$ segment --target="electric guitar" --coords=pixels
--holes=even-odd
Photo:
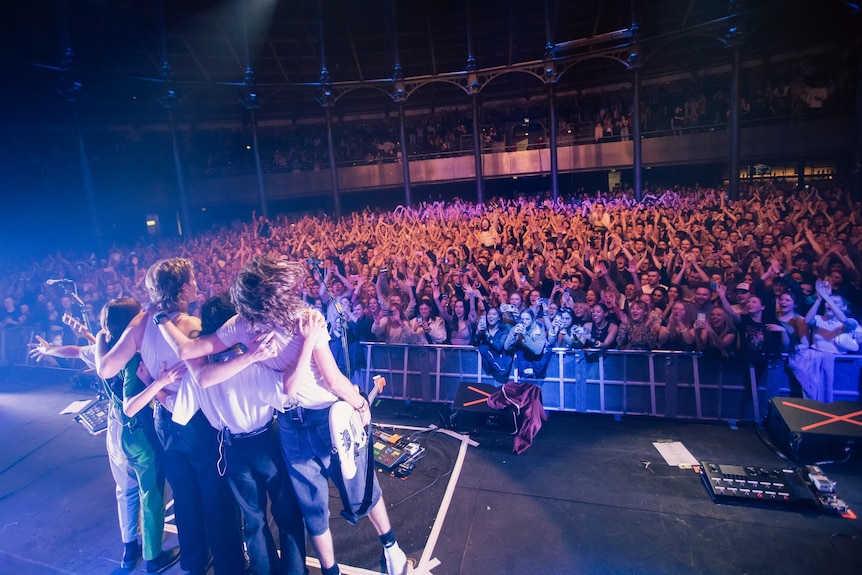
[[[361,414],[357,411],[348,402],[341,400],[333,404],[330,409],[329,419],[332,444],[339,457],[342,475],[345,480],[351,479],[356,475],[357,469],[356,461],[362,449],[366,449],[369,441],[368,431],[361,421]],[[386,386],[386,379],[378,375],[373,378],[374,385],[367,399],[369,407],[379,393]]]
[[[86,339],[91,343],[96,343],[96,338],[92,335],[84,324],[66,312],[61,318],[63,323],[69,326],[72,331],[77,335]]]

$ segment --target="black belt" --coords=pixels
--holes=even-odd
[[[225,428],[224,433],[225,442],[229,445],[235,441],[247,439],[258,436],[268,431],[272,426],[274,420],[270,420],[266,425],[252,431],[243,433],[232,433],[229,429]]]
[[[316,421],[319,417],[324,417],[328,418],[329,407],[321,409],[315,409],[305,408],[298,406],[296,406],[284,411],[283,415],[287,422],[294,424],[305,424],[310,417]]]

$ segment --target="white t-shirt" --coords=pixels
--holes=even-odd
[[[268,424],[273,419],[273,408],[282,410],[286,399],[283,393],[282,382],[282,375],[256,362],[225,381],[205,389],[197,385],[193,380],[190,373],[186,373],[180,383],[180,388],[173,420],[184,425],[194,412],[183,408],[184,405],[194,405],[202,411],[213,428],[218,429],[226,428],[235,434],[252,432]],[[190,402],[184,395],[191,394],[193,398]]]
[[[236,315],[219,328],[216,333],[221,341],[228,347],[241,343],[247,347],[260,334],[270,330],[274,332],[273,340],[279,352],[276,357],[261,363],[267,367],[278,372],[293,372],[296,368],[296,362],[300,354],[303,341],[301,337],[287,335],[278,327],[274,326],[255,331],[245,318]],[[324,409],[339,400],[329,389],[312,356],[310,377],[304,378],[295,397],[286,398],[287,403],[283,407],[289,407],[293,404],[310,409]],[[328,334],[317,341],[315,349],[323,349],[329,353],[329,338]],[[311,312],[320,315],[320,311]]]
[[[163,369],[168,369],[180,362],[180,358],[161,333],[158,327],[148,317],[144,319],[145,326],[140,351],[143,362],[153,380],[159,377]],[[179,382],[173,382],[162,388],[168,396],[166,408],[173,412],[173,398],[179,390]],[[172,319],[179,314],[173,313],[169,315]]]

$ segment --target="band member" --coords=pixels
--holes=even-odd
[[[131,417],[124,414],[124,397],[131,393],[138,393],[142,384],[135,374],[141,357],[137,353],[117,376],[102,382],[109,401],[106,437],[110,467],[115,481],[119,520],[124,549],[121,567],[126,570],[134,569],[141,557],[147,562],[147,573],[163,573],[180,559],[180,547],[162,550],[165,515],[164,496],[165,478],[162,463],[161,447],[155,435],[152,408]],[[129,323],[141,310],[140,304],[132,298],[122,298],[106,303],[100,314],[101,327],[109,346],[115,343]],[[32,346],[31,356],[39,360],[45,356],[79,358],[90,367],[95,367],[95,345],[54,347],[37,335],[38,344]],[[68,322],[76,334],[95,343],[95,338],[79,322]]]
[[[226,477],[244,517],[244,533],[253,575],[303,573],[305,557],[285,553],[279,558],[267,515],[267,499],[277,525],[282,550],[294,548],[305,538],[303,520],[282,456],[274,416],[274,407],[282,408],[284,401],[282,375],[257,363],[276,354],[269,338],[260,337],[245,351],[238,345],[216,355],[187,361],[190,370],[183,378],[174,412],[174,420],[181,422],[191,415],[188,405],[198,405],[213,428],[218,429],[219,451],[223,455],[219,460],[219,473]],[[201,309],[202,335],[213,333],[236,313],[227,292],[206,300]],[[186,393],[194,397],[190,400],[185,397]]]

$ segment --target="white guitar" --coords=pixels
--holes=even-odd
[[[361,449],[367,449],[369,438],[367,429],[362,423],[360,414],[348,402],[341,400],[331,405],[329,418],[332,443],[339,457],[342,474],[345,480],[351,479],[356,475],[357,469],[356,461]],[[386,379],[378,375],[373,378],[374,385],[368,397],[369,407],[379,393],[386,386]]]

